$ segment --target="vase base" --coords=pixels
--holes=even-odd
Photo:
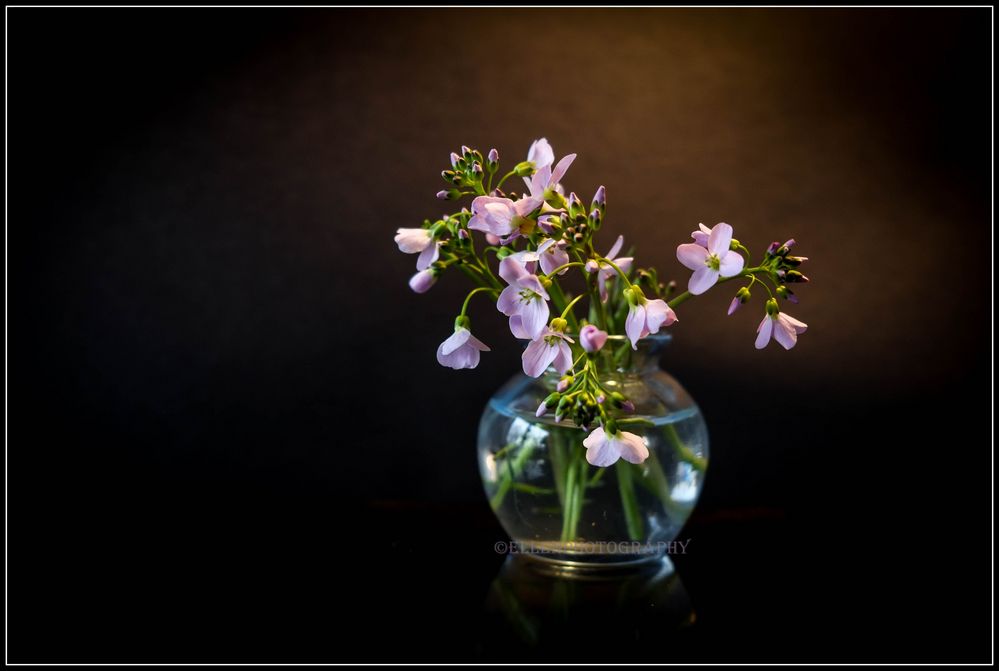
[[[651,568],[673,570],[673,564],[666,552],[664,547],[637,543],[576,543],[515,541],[516,555],[531,564],[535,570],[554,575],[615,575],[647,570]]]

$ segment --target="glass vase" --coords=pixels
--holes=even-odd
[[[557,423],[550,412],[538,419],[535,413],[540,403],[554,390],[560,377],[552,368],[537,379],[518,373],[493,395],[482,414],[478,436],[478,459],[485,490],[495,514],[512,541],[508,550],[542,560],[583,568],[619,567],[656,561],[684,546],[674,542],[695,506],[703,485],[708,459],[708,437],[705,422],[695,402],[677,380],[659,367],[660,354],[672,337],[661,333],[641,339],[635,352],[625,338],[612,335],[596,358],[601,381],[608,391],[619,391],[636,406],[630,417],[646,420],[621,428],[641,436],[649,450],[649,457],[639,465],[620,460],[606,469],[588,464],[583,440],[594,427],[583,429],[566,417]]]

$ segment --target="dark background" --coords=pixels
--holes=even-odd
[[[990,234],[991,10],[32,10],[8,9],[8,648],[10,661],[595,661],[988,661],[991,655]],[[394,248],[393,231],[444,211],[434,197],[449,152],[463,144],[498,149],[509,167],[542,135],[562,154],[579,152],[565,183],[587,199],[600,183],[608,187],[607,245],[618,232],[639,246],[639,263],[685,279],[673,250],[699,222],[728,221],[751,250],[794,236],[812,279],[793,314],[811,326],[793,351],[752,349],[760,303],[726,319],[727,289],[683,305],[665,365],[698,399],[712,430],[712,470],[697,511],[684,533],[692,545],[676,563],[698,617],[693,627],[617,642],[589,636],[522,649],[483,636],[483,603],[502,561],[492,544],[504,538],[481,493],[474,452],[477,417],[489,395],[519,367],[519,349],[499,315],[482,303],[472,311],[476,333],[494,348],[474,373],[440,368],[433,353],[450,329],[466,287],[459,276],[445,276],[427,296],[405,287],[414,261]]]

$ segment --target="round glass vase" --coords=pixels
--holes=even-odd
[[[641,339],[635,352],[625,337],[612,335],[596,358],[601,382],[607,390],[623,393],[636,407],[629,417],[646,420],[621,427],[642,437],[650,455],[641,465],[620,460],[605,469],[588,464],[582,440],[589,434],[567,418],[556,424],[552,412],[536,418],[538,405],[554,390],[560,376],[552,369],[537,379],[519,373],[492,396],[481,417],[478,436],[478,460],[483,483],[493,511],[512,540],[511,552],[576,568],[622,567],[660,560],[679,546],[674,542],[696,504],[703,485],[708,458],[708,431],[697,405],[678,381],[659,367],[659,357],[672,337],[661,333]]]

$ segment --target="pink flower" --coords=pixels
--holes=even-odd
[[[706,248],[694,242],[677,246],[677,258],[685,266],[694,271],[688,283],[688,290],[695,295],[700,295],[713,286],[720,277],[729,277],[737,275],[743,270],[744,260],[740,254],[730,249],[733,231],[731,225],[719,223],[709,231]]]
[[[767,313],[758,327],[758,335],[755,342],[756,349],[763,349],[769,342],[771,337],[788,351],[796,344],[798,335],[803,333],[808,329],[806,324],[778,310],[777,300],[769,299],[766,305]]]
[[[589,272],[598,272],[597,277],[601,300],[606,302],[608,295],[606,284],[617,272],[613,267],[606,263],[597,261],[593,258],[586,262],[585,269]],[[619,236],[614,244],[605,257],[614,263],[625,273],[629,273],[633,261],[632,257],[615,258],[617,253],[619,253],[623,245],[623,236]]]
[[[547,139],[542,138],[533,142],[529,149],[527,161],[532,162],[537,170],[547,166],[551,166],[554,161],[554,153],[552,148]]]
[[[620,457],[631,463],[636,464],[643,463],[649,456],[649,450],[640,436],[626,431],[620,431],[608,435],[603,427],[597,427],[583,440],[583,445],[587,448],[586,459],[591,465],[599,467],[606,467],[616,463]]]
[[[480,196],[472,201],[472,216],[467,227],[472,230],[477,230],[500,237],[504,244],[522,233],[527,233],[534,228],[535,222],[526,217],[542,205],[543,198],[531,196],[514,201],[506,197]]]
[[[677,321],[677,316],[664,300],[658,299],[648,300],[638,286],[633,286],[629,289],[624,290],[630,305],[629,312],[625,324],[625,331],[632,344],[633,349],[637,349],[637,341],[651,334],[657,333],[662,326],[668,326]]]
[[[466,326],[456,324],[454,334],[447,339],[437,348],[437,360],[443,366],[452,368],[456,370],[475,368],[479,363],[481,351],[490,351],[490,348],[473,336]],[[463,319],[459,316],[458,323]]]
[[[394,239],[400,250],[405,253],[419,253],[417,264],[417,270],[424,270],[439,259],[439,242],[435,242],[431,230],[420,228],[399,228]]]
[[[702,223],[699,223],[699,230],[691,232],[691,237],[694,241],[694,243],[702,247],[707,248],[708,239],[711,231],[712,230]]]
[[[551,166],[554,156],[549,145],[548,152],[551,157],[545,165],[536,165],[536,171],[533,176],[529,178],[525,176],[523,179],[532,196],[544,198],[547,190],[555,190],[577,154],[568,154],[560,160],[553,170]]]
[[[499,266],[499,274],[509,285],[501,293],[497,301],[497,309],[510,318],[510,328],[515,337],[534,340],[541,334],[549,318],[548,294],[538,277],[528,270],[520,260],[512,256],[503,259]]]
[[[608,337],[608,333],[591,324],[588,324],[581,329],[579,336],[580,344],[586,352],[591,353],[598,351],[603,347]]]
[[[539,377],[549,366],[553,366],[559,374],[565,374],[572,366],[572,356],[569,343],[575,342],[563,333],[545,326],[540,334],[526,347],[522,357],[523,370],[529,377]]]
[[[537,250],[542,270],[545,274],[549,274],[558,267],[570,263],[569,255],[565,248],[567,243],[562,240],[556,241],[550,238],[540,244]],[[557,274],[561,275],[568,271],[568,268],[564,268]]]

